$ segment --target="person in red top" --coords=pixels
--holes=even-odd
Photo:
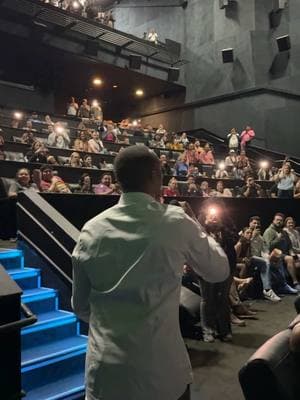
[[[245,130],[241,133],[240,137],[241,143],[241,150],[245,150],[246,148],[254,138],[255,137],[255,133],[253,129],[250,126],[246,126]]]
[[[209,143],[206,143],[203,149],[203,153],[202,151],[199,156],[199,160],[201,164],[210,165],[214,165],[215,163],[214,157],[212,151],[211,151]]]
[[[178,188],[178,183],[176,179],[175,178],[171,178],[168,184],[168,187],[163,190],[163,196],[170,197],[176,197],[180,195]]]
[[[189,142],[187,150],[185,152],[186,159],[188,164],[193,164],[197,163],[195,148],[194,144]]]

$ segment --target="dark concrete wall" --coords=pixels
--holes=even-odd
[[[151,9],[116,9],[117,28],[125,31],[129,29],[134,33],[140,35],[153,27],[158,31],[161,41],[167,37],[182,42],[182,54],[190,63],[181,68],[181,83],[186,85],[186,102],[193,102],[219,95],[223,95],[249,88],[264,87],[272,87],[300,94],[300,0],[289,0],[289,7],[282,12],[279,27],[270,29],[269,13],[273,10],[273,0],[237,0],[235,7],[227,11],[219,9],[219,0],[189,0],[187,9]],[[300,155],[300,142],[298,130],[300,119],[298,113],[300,102],[284,96],[265,94],[246,97],[237,100],[220,102],[205,106],[197,106],[190,108],[146,117],[145,121],[155,125],[162,121],[172,130],[194,129],[200,127],[208,129],[223,136],[233,125],[240,130],[247,124],[253,125],[259,138],[257,144],[286,152],[290,154]],[[172,100],[153,99],[140,105],[137,114],[143,114],[156,111],[162,106],[168,106]],[[278,53],[276,38],[286,34],[290,34],[292,46],[290,54]],[[235,59],[234,64],[222,64],[221,48],[234,47]]]

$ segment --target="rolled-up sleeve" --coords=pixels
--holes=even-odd
[[[228,259],[221,246],[211,237],[206,234],[199,224],[187,217],[184,224],[186,243],[187,248],[186,251],[187,264],[198,274],[205,280],[212,283],[221,282],[225,280],[229,275],[230,271]]]
[[[86,255],[84,247],[82,238],[80,237],[72,255],[73,274],[72,297],[71,301],[72,307],[74,311],[82,321],[89,322],[90,312],[89,298],[91,289],[90,281],[84,269],[84,262],[86,259]]]

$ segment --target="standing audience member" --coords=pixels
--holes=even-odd
[[[163,135],[167,133],[166,129],[164,128],[163,124],[159,124],[157,131],[156,129],[156,134]]]
[[[229,150],[233,150],[236,152],[238,151],[239,145],[239,135],[235,128],[232,128],[229,134],[227,135],[228,143]]]
[[[199,160],[201,164],[210,165],[214,165],[215,163],[214,157],[212,151],[211,151],[209,143],[207,143],[204,145],[203,152],[202,151],[199,157]]]
[[[290,198],[290,199],[294,197],[294,185],[296,181],[296,177],[293,170],[292,171],[291,166],[289,162],[285,162],[282,167],[281,169],[275,178],[275,179],[277,183],[278,194],[278,198]]]
[[[78,103],[76,102],[74,97],[71,97],[69,103],[67,105],[67,115],[72,116],[76,116],[79,108]]]
[[[90,107],[88,103],[87,99],[83,99],[81,106],[79,108],[78,113],[78,117],[83,118],[84,118],[88,119],[90,116]]]
[[[149,33],[148,34],[147,39],[151,42],[157,45],[158,43],[158,33],[154,30],[156,29],[151,29]]]
[[[246,126],[245,130],[241,133],[240,137],[241,143],[241,150],[245,150],[246,148],[254,138],[255,137],[255,133],[253,129],[249,126]]]
[[[175,165],[176,176],[186,176],[188,175],[189,167],[186,158],[185,154],[184,153],[179,156]]]
[[[90,117],[99,124],[101,124],[103,121],[103,112],[101,106],[101,104],[96,100],[94,100],[90,109]]]
[[[166,176],[164,175],[170,176],[172,175],[172,171],[170,165],[168,163],[167,156],[165,154],[161,154],[160,156],[160,160],[161,170],[162,176]]]
[[[179,298],[183,265],[187,263],[200,276],[208,282],[221,282],[227,279],[229,273],[228,262],[221,248],[212,238],[207,236],[199,225],[190,218],[178,207],[161,204],[155,200],[160,198],[161,184],[161,174],[159,159],[144,146],[131,146],[119,153],[115,162],[115,171],[117,179],[124,191],[118,204],[95,217],[84,226],[73,254],[73,288],[72,305],[79,318],[89,323],[89,340],[86,367],[86,396],[88,400],[101,398],[104,392],[107,399],[120,399],[125,393],[128,398],[148,400],[159,399],[170,400],[190,398],[188,386],[191,382],[191,367],[178,323]],[[118,375],[118,385],[114,383]]]

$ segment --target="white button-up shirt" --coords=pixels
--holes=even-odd
[[[227,258],[219,245],[202,231],[201,227],[186,215],[180,207],[163,205],[155,201],[150,195],[139,193],[123,193],[118,204],[100,214],[85,224],[73,254],[73,293],[72,302],[74,310],[81,319],[89,322],[89,339],[86,363],[86,399],[91,400],[176,400],[181,396],[192,379],[190,361],[180,332],[178,316],[182,272],[185,262],[208,282],[217,282],[225,280],[229,273]]]

